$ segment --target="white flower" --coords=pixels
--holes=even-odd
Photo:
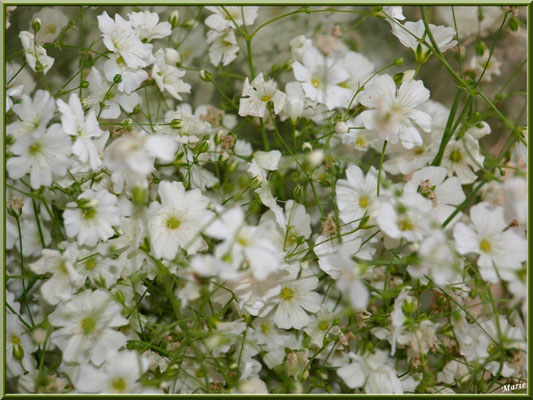
[[[508,221],[516,221],[519,225],[527,226],[528,216],[528,184],[527,179],[515,175],[511,178],[505,181],[503,186],[505,215]]]
[[[421,195],[417,193],[411,193],[405,192],[401,197],[393,200],[387,199],[380,202],[376,219],[380,229],[390,237],[394,239],[405,239],[410,242],[420,240],[428,234],[430,225],[433,219],[431,215],[432,202]]]
[[[476,54],[470,58],[469,62],[467,63],[468,69],[474,72],[476,76],[476,80],[484,70],[484,74],[480,81],[485,82],[492,82],[492,75],[500,76],[501,72],[500,68],[502,64],[488,49],[486,49],[481,56]]]
[[[205,19],[205,24],[212,29],[220,31],[223,31],[229,28],[234,29],[236,28],[235,24],[239,27],[243,25],[252,25],[257,17],[259,7],[255,6],[247,6],[243,7],[239,6],[206,6],[205,8],[213,13]]]
[[[212,219],[213,213],[207,210],[209,201],[197,188],[186,192],[182,182],[174,182],[162,181],[159,185],[158,194],[162,202],[151,202],[148,212],[149,235],[152,248],[156,257],[171,260],[175,258],[180,248],[185,249],[190,255],[195,253],[203,246],[203,240],[199,234],[207,223]]]
[[[88,363],[81,364],[78,380],[74,383],[76,388],[80,393],[100,393],[125,394],[138,393],[142,391],[142,386],[138,381],[143,373],[148,369],[149,364],[148,359],[134,351],[125,350],[123,351],[112,351],[106,355],[106,363],[100,368],[96,368]]]
[[[119,91],[123,92],[126,94],[130,94],[140,87],[142,83],[148,78],[148,73],[142,69],[130,68],[118,54],[110,54],[108,59],[104,62],[104,72],[106,79],[111,83],[117,74],[121,76],[122,80],[117,84],[115,84]]]
[[[337,252],[333,252],[326,257],[327,264],[332,270],[326,271],[323,267],[325,264],[321,258],[320,265],[322,269],[335,279],[335,285],[348,300],[354,310],[361,311],[366,309],[370,295],[368,290],[361,280],[362,270],[361,266],[355,262],[350,258],[350,254],[347,250],[348,247],[340,247]]]
[[[83,162],[88,162],[92,170],[96,170],[102,163],[92,139],[100,138],[104,133],[99,127],[94,110],[92,110],[85,116],[78,94],[72,92],[67,105],[63,100],[59,99],[57,103],[61,116],[62,128],[67,134],[74,137],[73,152]]]
[[[192,108],[189,104],[182,103],[173,111],[168,111],[165,115],[165,122],[170,124],[174,119],[181,120],[181,127],[176,129],[169,127],[162,127],[161,131],[173,135],[179,134],[178,139],[181,143],[187,143],[191,145],[198,143],[204,136],[209,135],[211,126],[209,122],[206,122],[198,112],[193,113]]]
[[[407,175],[425,166],[433,160],[437,153],[450,110],[443,105],[429,99],[428,101],[420,105],[419,109],[425,112],[431,116],[431,133],[422,135],[422,143],[407,150],[401,143],[387,146],[387,152],[388,158],[383,165],[383,169],[392,174],[402,174]],[[377,151],[381,151],[383,143],[382,141],[374,146]],[[377,135],[377,132],[371,132]]]
[[[13,112],[19,117],[21,121],[17,121],[7,126],[7,134],[12,135],[16,139],[36,131],[41,132],[45,130],[48,123],[53,117],[56,108],[54,100],[48,91],[41,90],[37,90],[32,100],[29,96],[23,94],[21,97],[22,102],[13,106]]]
[[[214,66],[218,66],[221,62],[224,67],[228,65],[236,59],[239,48],[234,31],[232,30],[219,31],[213,30],[207,32],[207,43],[211,44],[209,51],[209,55],[210,61]]]
[[[384,13],[393,18],[397,20],[404,20],[405,16],[403,15],[403,11],[402,6],[384,6],[383,9],[383,13]]]
[[[248,171],[252,176],[257,177],[262,180],[266,178],[268,173],[267,171],[273,171],[278,169],[279,163],[281,157],[281,153],[277,150],[273,150],[268,152],[260,151],[255,151],[252,161],[249,165]]]
[[[23,325],[16,315],[7,311],[5,323],[6,334],[5,338],[6,344],[5,351],[6,373],[7,377],[13,377],[22,376],[26,373],[32,371],[37,367],[34,359],[31,354],[33,352],[38,348],[31,340]],[[14,356],[20,357],[20,360]]]
[[[419,20],[416,22],[406,21],[403,26],[399,24],[392,24],[392,33],[397,37],[403,45],[411,49],[416,53],[419,46],[421,47],[422,56],[422,60],[427,59],[430,53],[428,47],[420,43],[419,39],[424,38],[425,41],[433,47],[433,45],[427,35],[423,20]],[[436,26],[430,23],[429,25],[432,35],[440,51],[443,52],[457,45],[457,41],[453,40],[456,33],[453,28],[444,26]]]
[[[365,357],[352,353],[348,354],[353,360],[351,364],[342,367],[337,370],[337,374],[342,378],[347,386],[352,389],[364,386],[364,390],[368,394],[384,393],[389,394],[403,394],[402,382],[398,379],[396,371],[390,364],[390,360],[385,351],[377,349],[375,353]]]
[[[6,164],[6,168],[11,178],[16,179],[22,178],[28,172],[30,176],[30,181],[32,188],[37,189],[42,185],[47,186],[52,184],[54,177],[60,177],[65,176],[70,165],[70,159],[69,157],[72,152],[72,146],[70,138],[66,135],[61,128],[60,124],[54,124],[49,127],[47,131],[36,131],[17,140],[11,149],[14,156],[8,159]]]
[[[377,131],[382,138],[394,144],[400,141],[404,147],[409,149],[423,142],[416,125],[426,132],[431,132],[431,119],[430,115],[416,108],[430,98],[430,94],[421,81],[410,80],[403,82],[398,90],[394,81],[390,75],[382,75],[373,79],[361,94],[359,98],[360,103],[369,108],[361,113],[360,117],[366,129]]]
[[[310,317],[310,321],[308,325],[304,328],[304,332],[310,336],[312,343],[320,348],[323,344],[326,333],[332,326],[334,319],[334,315],[329,311],[325,308],[322,308],[317,314]]]
[[[79,245],[95,246],[99,240],[106,240],[113,236],[115,233],[112,227],[120,224],[120,212],[117,206],[117,197],[104,189],[97,192],[91,189],[88,189],[78,197],[79,207],[73,202],[68,203],[67,208],[63,214],[66,232],[68,237],[72,238],[76,237]]]
[[[63,254],[56,250],[44,249],[42,252],[42,257],[36,262],[29,265],[30,269],[37,274],[43,274],[50,273],[53,275],[43,283],[40,288],[42,294],[45,300],[50,304],[55,305],[62,301],[70,299],[75,290],[81,287],[85,281],[82,276],[78,273],[74,267],[75,255],[72,250],[68,251]]]
[[[377,209],[377,172],[375,168],[371,167],[365,178],[362,171],[357,165],[350,164],[346,169],[346,180],[342,179],[338,180],[336,186],[336,196],[340,219],[345,223],[351,223],[362,218],[366,215],[372,218],[375,216]]]
[[[310,99],[325,105],[330,110],[338,107],[345,106],[353,95],[352,90],[337,85],[348,80],[350,76],[343,66],[336,63],[334,59],[325,57],[314,47],[310,47],[303,54],[303,64],[297,61],[292,64],[292,66],[295,78],[301,83],[306,96]]]
[[[19,35],[25,54],[25,57],[28,64],[33,71],[38,71],[41,67],[43,74],[46,74],[54,64],[54,59],[48,56],[45,49],[41,46],[35,43],[34,35],[27,31],[22,31]]]
[[[46,7],[33,14],[31,21],[35,20],[35,18],[39,18],[41,22],[41,27],[37,35],[37,43],[46,43],[53,42],[67,25],[69,21],[68,17],[57,7]]]
[[[259,280],[264,280],[270,275],[278,271],[281,260],[281,255],[272,241],[268,237],[263,227],[250,226],[245,224],[243,211],[239,208],[233,208],[222,213],[206,230],[207,234],[223,241],[216,249],[215,254],[231,264],[239,266],[244,262],[246,262],[255,278]]]
[[[183,81],[181,78],[187,73],[167,63],[164,50],[160,48],[155,54],[156,61],[153,66],[151,74],[161,92],[168,91],[172,96],[178,100],[183,100],[179,93],[190,93],[191,86]]]
[[[51,341],[63,351],[63,360],[67,362],[79,362],[91,360],[96,366],[102,364],[106,359],[109,352],[117,350],[126,344],[126,337],[121,333],[113,329],[129,323],[121,314],[121,306],[107,293],[101,290],[92,291],[87,290],[76,295],[68,302],[59,307],[47,317],[51,325],[61,328],[52,332]]]
[[[133,12],[128,14],[131,25],[133,29],[137,34],[141,41],[150,41],[154,39],[160,39],[169,36],[172,32],[170,23],[165,21],[163,22],[159,22],[159,14],[155,12],[145,11]]]
[[[405,185],[404,189],[406,192],[419,193],[424,197],[431,200],[433,204],[433,208],[436,217],[442,224],[455,210],[456,206],[463,202],[465,196],[458,178],[454,177],[445,180],[447,173],[446,168],[430,166],[420,169],[413,174],[410,181]]]
[[[290,328],[300,329],[308,325],[309,321],[309,316],[304,310],[313,313],[319,312],[320,308],[321,299],[317,292],[312,291],[318,286],[318,279],[312,275],[304,273],[297,279],[298,266],[293,266],[290,270],[291,272],[288,280],[281,282],[281,288],[278,296],[279,300],[274,316],[274,322],[279,328],[286,329],[292,329]]]
[[[87,78],[90,94],[86,99],[88,104],[93,110],[97,110],[101,118],[110,119],[114,119],[119,117],[121,113],[121,108],[128,113],[132,113],[135,107],[140,104],[141,100],[140,96],[135,92],[131,92],[131,94],[116,93],[116,87],[105,80],[97,69],[93,67]],[[100,114],[101,103],[105,104]]]
[[[119,53],[129,68],[144,68],[153,62],[152,49],[152,45],[147,43],[142,43],[138,33],[134,31],[131,23],[125,20],[118,14],[115,15],[115,20],[109,17],[106,11],[101,15],[97,16],[99,29],[102,33],[103,41],[108,50]]]
[[[348,107],[350,102],[357,91],[372,75],[375,69],[374,64],[361,54],[349,50],[344,56],[342,60],[345,69],[349,76],[343,83],[342,81],[340,85],[351,90],[352,94],[346,98],[347,102],[344,106]],[[351,104],[352,107],[358,103],[357,96]]]
[[[139,183],[145,183],[147,175],[154,171],[154,164],[156,157],[164,162],[172,162],[178,146],[176,142],[169,137],[155,134],[150,135],[143,131],[140,132],[129,132],[121,136],[110,144],[105,151],[104,165],[112,172],[112,179],[115,191],[119,193],[122,192],[124,185],[130,188]]]
[[[448,240],[444,232],[440,230],[435,230],[431,235],[424,239],[420,244],[418,255],[420,259],[419,263],[415,265],[409,265],[407,270],[411,276],[418,279],[422,282],[427,282],[425,275],[429,276],[433,280],[435,284],[440,286],[459,282],[463,282],[460,273],[462,273],[464,261],[455,252],[453,246]]]
[[[285,104],[287,95],[277,89],[277,83],[271,79],[265,81],[261,72],[250,84],[247,77],[245,80],[239,106],[239,116],[246,116],[248,115],[262,118],[266,118],[268,115],[267,104],[272,103],[274,114],[279,114]]]
[[[478,141],[468,134],[465,134],[464,138],[457,140],[451,139],[446,147],[441,163],[442,166],[447,168],[449,177],[455,173],[463,185],[472,183],[478,178],[474,172],[482,167],[484,160],[484,156],[480,153]]]
[[[307,49],[313,46],[312,40],[305,37],[305,35],[298,35],[292,39],[289,43],[291,51],[292,57],[297,61],[302,61],[303,55]]]
[[[470,216],[473,226],[458,222],[454,229],[454,235],[457,251],[462,254],[474,253],[479,255],[478,264],[482,278],[490,282],[498,282],[498,273],[504,280],[511,280],[515,271],[519,270],[527,259],[527,242],[516,230],[506,229],[508,225],[505,221],[503,208],[491,206],[487,203],[483,202],[471,207]]]
[[[6,73],[6,112],[10,110],[14,106],[13,99],[19,98],[22,94],[24,89],[24,85],[17,84],[16,78],[16,74],[20,66],[16,67],[18,69],[14,69],[17,64],[5,63]]]

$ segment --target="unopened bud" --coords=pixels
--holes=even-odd
[[[209,149],[210,144],[209,140],[205,140],[197,147],[198,151],[198,154],[204,153],[208,151]]]
[[[324,151],[320,149],[311,152],[307,155],[306,160],[310,165],[313,169],[314,168],[318,166],[323,162],[324,158]]]
[[[122,78],[121,74],[116,74],[113,79],[113,82],[116,84],[118,84],[122,82]]]
[[[168,64],[174,65],[182,63],[181,62],[181,57],[178,51],[172,48],[166,48],[165,51],[165,58]]]
[[[146,197],[146,193],[147,195],[145,188],[137,186],[132,189],[132,195],[134,204],[139,205],[140,205],[144,204]]]
[[[302,146],[302,151],[307,152],[311,152],[313,149],[312,145],[308,142],[304,142]]]
[[[183,128],[184,124],[183,120],[179,119],[173,119],[170,124],[171,128],[174,129],[179,129]]]
[[[476,53],[478,56],[482,56],[487,49],[487,47],[483,40],[478,40],[476,44]]]
[[[402,72],[395,74],[393,77],[394,82],[398,85],[402,83],[404,77],[404,73]]]
[[[212,81],[212,75],[209,71],[203,70],[201,70],[200,73],[200,77],[203,81],[208,82]]]
[[[339,134],[344,134],[348,133],[348,128],[347,124],[343,121],[338,121],[335,126],[335,132]]]
[[[402,59],[404,58],[397,58],[393,61],[393,65],[399,67],[399,66],[403,65],[404,60]]]
[[[46,332],[44,329],[40,328],[36,328],[32,333],[32,338],[36,345],[40,346],[43,344],[46,339]]]
[[[89,84],[89,82],[85,80],[84,79],[81,83],[81,88],[88,88]]]
[[[293,197],[295,201],[300,202],[302,202],[301,201],[303,194],[303,189],[302,185],[298,184],[293,191]]]
[[[41,20],[39,18],[35,18],[32,23],[32,27],[34,32],[36,33],[40,31],[41,27]]]
[[[18,343],[13,346],[13,357],[19,361],[23,359],[24,355],[24,351],[22,347],[19,343]]]
[[[178,26],[179,20],[179,13],[176,9],[175,11],[173,11],[169,17],[169,22],[171,25],[172,29],[176,28]]]

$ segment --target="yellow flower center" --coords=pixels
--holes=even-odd
[[[176,217],[174,216],[170,216],[166,221],[166,227],[173,230],[179,228],[180,224],[181,226],[181,221]]]
[[[482,241],[481,239],[480,246],[479,244],[481,250],[486,253],[490,252],[492,248],[492,246],[488,240],[484,239]]]
[[[20,342],[20,338],[17,336],[12,336],[11,338],[11,342],[16,345],[17,344],[21,343]]]
[[[408,219],[403,219],[398,222],[399,229],[402,231],[406,231],[413,230],[414,227],[412,222]]]
[[[320,83],[317,79],[313,79],[311,83],[313,87],[314,86],[316,89],[320,84]]]
[[[96,267],[97,263],[96,257],[92,257],[88,259],[87,259],[85,263],[85,266],[87,270],[91,271]]]
[[[323,331],[327,330],[327,329],[329,326],[329,322],[324,320],[322,321],[320,321],[318,325],[319,329]]]
[[[359,199],[359,206],[364,209],[366,209],[369,205],[369,200],[367,196],[365,195],[361,195]]]
[[[244,247],[248,246],[249,244],[249,242],[247,238],[243,236],[238,236],[237,241],[238,244]]]
[[[81,320],[80,324],[83,334],[88,335],[92,333],[95,330],[96,326],[96,321],[94,317],[92,316],[87,316]]]
[[[262,95],[262,101],[265,102],[269,102],[271,99],[272,98],[268,95],[264,95],[263,97]]]
[[[111,382],[111,386],[114,391],[119,392],[125,392],[127,385],[125,381],[122,377],[116,377],[118,378],[114,378]]]
[[[294,293],[293,289],[288,287],[283,287],[285,288],[282,288],[279,295],[282,300],[290,300],[294,298]]]
[[[452,162],[457,163],[462,161],[463,157],[462,153],[459,149],[456,149],[452,150],[449,156],[449,158]]]
[[[29,152],[31,155],[35,155],[39,153],[41,150],[41,144],[39,143],[33,143],[29,148]]]

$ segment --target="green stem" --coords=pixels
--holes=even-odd
[[[378,175],[377,182],[377,196],[381,195],[380,194],[380,186],[382,171],[382,166],[383,164],[386,147],[388,142],[385,140],[383,145],[380,158]]]

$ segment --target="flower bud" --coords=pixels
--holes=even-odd
[[[323,162],[324,158],[324,151],[320,149],[311,152],[307,155],[306,160],[309,163],[312,168],[316,168],[317,167]]]
[[[347,124],[343,121],[338,121],[335,126],[335,132],[339,134],[344,134],[348,133],[348,128]]]
[[[203,140],[200,145],[197,147],[198,153],[199,154],[207,152],[209,149],[210,144],[209,140]]]
[[[81,88],[88,88],[89,86],[89,82],[85,80],[84,79],[81,83]]]
[[[478,56],[482,56],[483,54],[487,49],[487,47],[483,40],[478,40],[476,44],[476,53]]]
[[[302,151],[307,152],[311,152],[313,148],[311,144],[308,142],[304,142],[302,146]]]
[[[184,124],[183,120],[179,119],[173,119],[170,124],[171,128],[174,129],[179,129],[183,128]]]
[[[19,343],[18,343],[13,346],[13,357],[19,361],[23,359],[24,355],[24,351],[22,347]]]
[[[122,82],[122,78],[121,74],[116,74],[113,79],[113,82],[116,84],[118,84]]]
[[[46,340],[46,336],[47,334],[45,330],[41,328],[36,328],[32,333],[32,338],[36,345],[41,346],[44,342]]]
[[[174,10],[169,17],[169,20],[168,20],[171,25],[172,29],[176,28],[178,26],[179,20],[179,14],[178,10]]]
[[[393,65],[397,67],[402,66],[404,61],[403,58],[397,58],[393,61]]]
[[[398,85],[402,83],[404,77],[404,73],[402,72],[395,74],[393,77],[394,82]]]
[[[228,164],[227,169],[227,173],[229,173],[229,174],[235,171],[237,168],[239,164],[237,160],[234,159]]]
[[[509,21],[509,27],[511,31],[515,32],[519,30],[521,24],[519,19],[515,17],[512,17]]]
[[[139,205],[140,205],[144,204],[146,197],[146,193],[147,195],[145,188],[139,186],[135,186],[132,190],[132,195],[134,204]]]
[[[178,51],[172,48],[166,48],[165,51],[165,58],[168,64],[174,65],[182,63],[181,62],[181,57]]]
[[[301,201],[303,194],[303,189],[302,185],[298,184],[293,191],[293,197],[295,201],[300,202],[302,202]]]
[[[32,27],[34,32],[36,33],[40,31],[41,27],[41,20],[39,18],[35,18],[32,22]]]
[[[200,73],[200,77],[203,81],[208,82],[212,81],[212,75],[209,71],[203,70],[201,70]]]

